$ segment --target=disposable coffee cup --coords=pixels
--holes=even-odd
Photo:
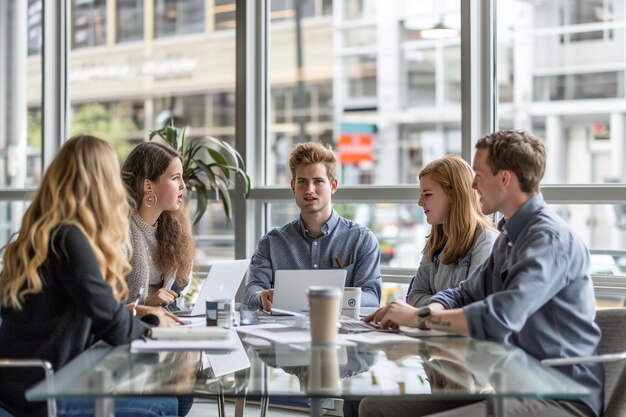
[[[307,291],[310,315],[311,341],[313,346],[328,346],[335,344],[338,326],[338,318],[341,306],[342,290],[335,287],[320,287],[314,286],[308,288]]]
[[[335,346],[313,346],[310,351],[310,364],[308,370],[308,376],[304,390],[307,394],[314,395],[337,395],[341,394],[342,389],[339,375],[338,350]]]
[[[348,317],[355,319],[359,319],[361,299],[361,287],[345,287],[343,291],[342,307],[341,314]]]
[[[233,306],[234,304],[232,299],[210,299],[206,301],[206,323],[207,327],[214,327],[231,328],[233,320]]]

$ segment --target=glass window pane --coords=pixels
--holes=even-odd
[[[148,140],[148,131],[163,127],[173,117],[178,125],[188,125],[187,134],[192,137],[209,135],[234,144],[235,86],[235,32],[204,33],[205,12],[212,21],[220,1],[214,3],[203,0],[155,0],[155,13],[145,23],[145,27],[154,27],[156,36],[168,36],[167,41],[144,39],[142,29],[137,28],[133,42],[112,42],[106,46],[106,59],[99,53],[90,53],[90,46],[71,53],[68,77],[71,107],[70,126],[72,133],[87,132],[103,138],[114,145],[121,162],[136,143]],[[198,244],[196,263],[201,266],[219,258],[234,258],[234,235],[233,222],[227,222],[220,202],[211,203],[205,215],[194,228]],[[117,2],[117,19],[122,14],[130,19],[143,20],[143,1],[129,1]],[[186,199],[186,208],[190,214],[195,212],[196,201],[190,194]],[[201,36],[181,36],[191,32],[204,32]],[[119,31],[123,22],[116,22]]]
[[[144,23],[143,25],[144,4],[143,0],[116,0],[116,41],[119,42],[133,41],[143,39],[144,33]]]
[[[497,29],[498,49],[497,75],[500,98],[497,111],[499,127],[529,130],[544,138],[549,159],[544,183],[587,184],[598,184],[610,182],[626,183],[626,154],[623,150],[626,137],[624,63],[626,56],[623,29],[597,29],[601,23],[619,24],[625,21],[625,9],[612,0],[586,0],[543,2],[524,2],[506,0],[498,3]]]
[[[36,55],[41,53],[42,43],[42,21],[43,15],[42,0],[29,0],[28,3],[28,45],[28,55]]]
[[[376,28],[371,26],[365,26],[367,27],[362,27],[347,29],[343,31],[343,46],[347,47],[376,45]]]
[[[72,48],[78,48],[90,47],[106,44],[107,27],[106,0],[73,0],[72,5],[72,16],[71,20],[72,34]]]
[[[413,50],[405,52],[404,63],[406,69],[407,81],[406,80],[407,88],[407,105],[424,106],[433,106],[436,102],[436,85],[435,81],[436,77],[435,60],[436,56],[434,49],[426,49],[422,50]]]
[[[559,215],[570,224],[591,250],[623,250],[626,246],[626,205],[582,204],[552,204],[551,207],[556,210]]]
[[[5,46],[0,56],[0,79],[2,83],[0,90],[0,188],[28,188],[38,186],[41,174],[41,153],[42,149],[41,134],[42,129],[41,112],[42,86],[42,0],[32,0],[28,2],[20,0],[9,0],[2,7],[4,13],[0,13],[0,42]],[[11,210],[10,205],[7,212]]]
[[[204,31],[205,0],[156,0],[154,5],[155,9],[155,18],[154,25],[156,38],[177,35],[193,33],[199,33]]]
[[[5,0],[0,7],[0,42],[3,46],[0,55],[0,146],[0,189],[20,189],[37,187],[41,178],[42,158],[42,129],[41,110],[42,88],[42,27],[43,5],[42,0]],[[19,228],[28,203],[23,201],[1,201],[0,206],[0,242],[4,245]]]
[[[297,21],[296,16],[280,22],[268,19],[268,103],[265,184],[287,184],[291,176],[285,167],[290,151],[296,143],[311,140],[318,140],[332,145],[337,151],[340,163],[339,180],[344,185],[416,183],[416,174],[426,161],[443,156],[447,152],[460,152],[461,105],[460,100],[460,2],[396,1],[383,14],[378,7],[383,3],[370,0],[337,0],[332,3],[333,18],[329,20],[319,2],[315,3],[315,14]],[[422,37],[422,33],[439,22],[449,27],[448,37],[434,39]],[[287,10],[291,2],[287,0],[271,0],[271,10]]]

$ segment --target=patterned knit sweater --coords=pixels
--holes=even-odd
[[[126,303],[134,302],[139,296],[141,289],[143,289],[140,299],[140,304],[145,304],[145,301],[157,292],[162,287],[170,288],[175,279],[175,275],[164,277],[162,272],[158,268],[153,261],[153,254],[156,254],[157,244],[156,235],[157,225],[153,226],[149,225],[139,214],[135,212],[131,216],[129,223],[130,227],[130,242],[132,246],[133,253],[130,261],[132,269],[126,278],[126,281],[128,285],[129,293]]]

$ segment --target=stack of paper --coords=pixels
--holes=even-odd
[[[240,344],[238,337],[235,332],[228,329],[226,337],[214,338],[200,338],[194,333],[181,333],[179,338],[171,337],[164,339],[157,339],[145,338],[134,340],[131,344],[131,352],[150,352],[173,351],[210,351],[215,353],[222,352],[229,352],[237,349]],[[195,329],[186,328],[190,331]]]

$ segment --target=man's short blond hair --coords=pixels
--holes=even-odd
[[[296,171],[297,167],[305,165],[310,165],[318,163],[323,163],[326,168],[329,180],[333,180],[336,176],[336,172],[337,158],[331,146],[316,142],[298,143],[291,153],[289,160],[289,167],[292,174],[292,178],[296,179]]]

